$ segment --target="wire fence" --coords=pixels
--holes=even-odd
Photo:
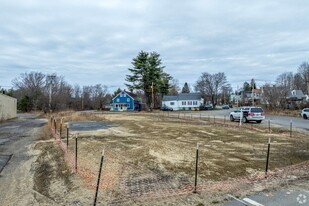
[[[194,178],[187,175],[178,175],[164,172],[154,169],[150,169],[142,165],[136,165],[127,161],[125,157],[119,155],[106,148],[104,163],[101,179],[99,202],[110,205],[121,205],[125,204],[129,201],[162,198],[178,196],[192,193],[194,190]],[[270,187],[272,183],[281,184],[287,184],[293,180],[308,177],[309,165],[309,160],[302,163],[273,170],[266,174],[260,171],[247,176],[234,178],[221,181],[213,181],[202,178],[198,178],[196,191],[200,192],[230,194],[237,195],[260,186]],[[84,181],[84,186],[95,190],[99,167],[86,157],[77,157],[76,150],[70,150],[64,139],[62,139],[58,130],[60,126],[60,120],[51,119],[49,125],[53,136],[60,147],[64,152],[65,159],[71,171],[77,173]],[[265,157],[267,151],[266,146],[260,149],[252,147],[252,152],[255,157]],[[205,120],[201,117],[193,119],[190,115],[189,119],[195,121],[209,121],[213,120],[212,124],[221,124],[223,123],[209,117]],[[306,149],[299,151],[300,155],[308,155],[308,144]],[[234,126],[236,125],[224,122],[224,126]],[[292,150],[292,148],[284,148],[287,150]],[[284,159],[279,161],[289,161]],[[288,152],[283,150],[279,152]],[[280,159],[280,157],[276,156],[274,157]],[[259,130],[262,128],[256,128]]]

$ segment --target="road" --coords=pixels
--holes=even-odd
[[[36,159],[36,154],[30,149],[34,147],[34,141],[39,133],[43,125],[45,125],[47,121],[43,119],[35,119],[34,115],[21,114],[17,119],[4,122],[0,124],[0,190],[0,195],[1,205],[39,205],[36,200],[33,194],[37,193],[33,189],[33,185],[31,167]]]
[[[292,120],[292,124],[293,130],[298,130],[309,134],[309,120],[306,120],[300,117],[275,116],[271,115],[269,117],[266,113],[266,118],[261,124],[265,126],[266,128],[268,125],[268,121],[270,121],[271,126],[280,127],[287,129],[290,129],[290,124]],[[235,108],[231,108],[227,110],[219,110],[199,111],[185,111],[187,112],[180,111],[180,115],[181,117],[185,116],[187,117],[191,116],[196,118],[203,117],[217,118],[229,120],[229,113],[235,110]],[[170,116],[178,116],[179,111],[172,111],[174,112],[169,112]]]
[[[246,198],[248,198],[256,202],[265,206],[299,206],[304,205],[308,206],[309,204],[309,189],[308,182],[296,182],[291,185],[290,184],[288,188],[282,188],[272,191],[266,190],[268,191],[257,193]],[[243,204],[238,201],[234,200],[234,201],[227,202],[222,205],[224,206],[241,206],[245,205]]]

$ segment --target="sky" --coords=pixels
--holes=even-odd
[[[12,80],[22,73],[35,71],[47,74],[55,73],[64,77],[69,84],[89,85],[100,84],[107,85],[110,91],[114,91],[119,87],[124,89],[126,75],[130,74],[128,68],[132,67],[131,61],[142,50],[148,52],[154,51],[160,54],[166,72],[179,81],[181,88],[186,81],[192,88],[203,72],[215,73],[224,71],[228,81],[234,88],[241,87],[244,81],[250,82],[252,78],[256,79],[257,85],[274,82],[277,76],[284,72],[296,72],[299,65],[305,61],[309,61],[309,17],[308,13],[309,5],[309,0],[199,0],[59,0],[0,0],[0,87],[8,88],[12,87]]]

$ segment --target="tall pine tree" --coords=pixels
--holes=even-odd
[[[171,78],[171,76],[163,71],[164,67],[160,58],[159,54],[155,52],[149,53],[142,51],[140,51],[137,57],[133,58],[132,65],[134,67],[128,69],[131,73],[130,75],[126,75],[126,81],[130,83],[126,84],[126,85],[130,91],[138,90],[143,92],[145,96],[146,100],[146,104],[150,107],[152,100],[152,83],[154,86],[154,96],[159,93],[163,94],[167,94],[169,87],[169,81]]]
[[[187,83],[186,81],[182,89],[182,91],[181,93],[190,93],[190,89],[188,84]]]

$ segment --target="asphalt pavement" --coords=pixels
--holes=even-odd
[[[266,127],[267,125],[268,127],[268,121],[270,121],[271,126],[279,127],[284,128],[289,130],[291,122],[292,122],[292,129],[294,130],[298,130],[309,134],[309,120],[306,120],[300,117],[295,117],[279,116],[269,115],[269,117],[266,113],[266,117],[265,120],[260,123]],[[197,118],[202,117],[218,118],[222,119],[226,118],[227,121],[229,121],[229,116],[230,112],[234,111],[236,108],[229,108],[231,109],[217,110],[198,111],[176,111],[170,112],[170,116],[178,116],[179,112],[183,115],[190,116]]]
[[[264,206],[308,206],[309,204],[309,191],[307,187],[303,186],[294,186],[294,185],[289,188],[282,188],[278,190],[261,192],[258,193],[250,196],[246,198],[254,201]],[[237,200],[232,200],[234,201],[227,202],[222,205],[224,206],[241,206],[246,205],[241,203]],[[246,204],[250,206],[253,204]],[[243,198],[239,199],[243,201]]]

